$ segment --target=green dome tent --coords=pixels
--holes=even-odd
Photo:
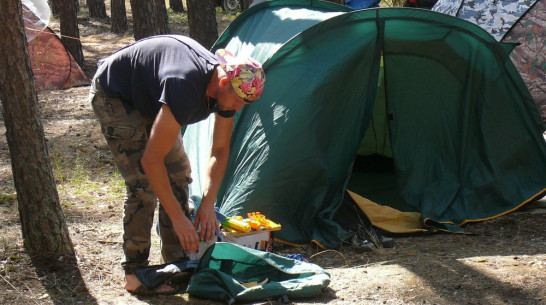
[[[347,189],[365,197],[383,192],[390,196],[374,198],[377,203],[419,212],[423,222],[435,228],[458,231],[464,223],[496,217],[546,193],[546,145],[542,135],[544,127],[532,98],[503,48],[484,30],[468,22],[446,15],[424,10],[401,8],[348,11],[340,6],[317,1],[271,1],[254,6],[239,16],[218,40],[214,48],[226,48],[237,54],[251,55],[263,63],[268,79],[261,100],[244,108],[236,117],[229,163],[217,203],[226,215],[242,215],[257,210],[283,225],[275,239],[295,245],[307,244],[313,241],[326,248],[337,248],[346,234],[333,219]],[[352,168],[359,152],[381,156],[393,162],[393,172],[360,173]],[[207,142],[195,140],[196,132],[188,128],[185,143],[198,143],[202,152],[208,152]],[[189,153],[193,163],[197,155],[190,148]],[[207,128],[205,124],[194,126],[198,130]],[[192,194],[201,194],[194,188]]]

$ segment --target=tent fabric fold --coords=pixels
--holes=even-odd
[[[421,220],[430,219],[443,230],[443,223],[454,224],[446,229],[454,231],[462,230],[461,225],[474,219],[484,219],[511,210],[543,190],[546,185],[546,145],[542,136],[544,126],[529,92],[502,46],[478,26],[444,14],[409,8],[372,9],[354,11],[339,10],[337,14],[311,7],[319,1],[309,1],[307,9],[324,18],[292,35],[277,32],[275,24],[283,25],[285,15],[295,17],[294,11],[303,8],[289,5],[293,1],[273,1],[254,6],[225,31],[214,48],[226,47],[235,53],[255,56],[266,68],[267,84],[260,100],[243,108],[237,115],[233,133],[230,158],[217,203],[225,215],[244,215],[248,212],[259,211],[283,226],[275,237],[292,244],[306,244],[313,241],[326,248],[337,248],[347,235],[333,219],[354,172],[353,163],[377,111],[375,104],[381,99],[390,144],[395,174],[393,192],[421,215]],[[282,34],[286,42],[274,40]],[[368,196],[351,187],[357,195]],[[376,202],[381,205],[390,206],[389,202]],[[297,18],[289,21],[297,25]]]
[[[387,232],[394,233],[414,233],[427,231],[423,224],[420,213],[416,212],[403,212],[388,206],[380,205],[370,200],[350,191],[347,191],[359,207],[365,214],[374,226]]]

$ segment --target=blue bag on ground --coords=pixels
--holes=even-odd
[[[330,275],[318,265],[288,258],[272,253],[252,249],[235,244],[220,242],[210,247],[201,258],[194,274],[187,288],[187,292],[190,296],[219,301],[224,301],[229,304],[236,302],[251,302],[282,297],[294,298],[315,297],[320,295],[321,291],[330,284]]]

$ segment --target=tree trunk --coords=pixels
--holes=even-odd
[[[182,0],[169,0],[169,6],[173,11],[174,12],[180,13],[185,12]]]
[[[154,21],[153,14],[150,13],[153,12],[153,5],[152,1],[146,0],[130,0],[130,2],[133,19],[134,35],[135,41],[139,40],[145,37],[151,36],[155,34]]]
[[[210,49],[218,38],[218,28],[216,20],[216,12],[214,6],[213,1],[194,0],[187,0],[188,19],[190,34],[191,37],[208,49]]]
[[[126,32],[128,28],[126,12],[125,0],[111,0],[111,30],[113,33],[122,34]]]
[[[87,0],[87,3],[90,17],[95,18],[105,18],[107,17],[105,5],[104,0]]]
[[[241,11],[243,11],[249,8],[252,3],[253,0],[241,0]]]
[[[13,178],[17,194],[18,206],[25,248],[31,256],[38,256],[55,260],[62,256],[74,257],[74,251],[58,196],[48,153],[47,145],[42,125],[40,121],[36,90],[28,53],[26,40],[23,25],[20,0],[3,0],[3,8],[0,12],[0,19],[8,26],[0,27],[0,35],[3,39],[0,49],[0,97],[2,104],[7,140],[11,158]]]
[[[169,33],[168,22],[168,16],[166,8],[165,0],[153,0],[154,25],[155,27],[155,34],[165,34]]]
[[[75,61],[83,68],[84,63],[84,59],[82,47],[79,34],[79,30],[77,20],[77,14],[75,8],[74,1],[66,1],[60,8],[60,25],[61,39],[64,45],[69,51],[72,55]]]
[[[50,0],[48,1],[50,6],[52,15],[56,17],[59,17],[60,13],[60,8],[62,5],[61,0]]]

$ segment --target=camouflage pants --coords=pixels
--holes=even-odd
[[[120,99],[107,97],[102,90],[98,81],[93,80],[89,98],[96,116],[100,123],[102,132],[107,142],[116,164],[125,181],[127,192],[127,197],[124,205],[123,226],[123,249],[126,261],[121,264],[129,275],[135,268],[147,265],[151,244],[151,232],[155,210],[157,205],[157,199],[140,164],[149,135],[152,122],[146,119],[136,110],[128,113]],[[189,217],[188,198],[188,185],[191,181],[191,171],[189,161],[182,144],[182,137],[179,135],[172,149],[165,159],[165,163],[173,192],[180,203],[186,216]],[[186,259],[186,254],[181,247],[179,240],[172,226],[170,219],[160,204],[159,209],[159,233],[161,240],[161,253],[164,262],[170,262]]]

